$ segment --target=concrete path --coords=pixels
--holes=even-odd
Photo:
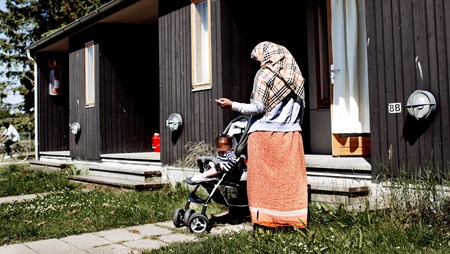
[[[30,242],[0,246],[0,254],[92,254],[96,253],[107,254],[137,254],[145,250],[159,248],[175,242],[190,241],[195,241],[197,238],[195,234],[191,233],[187,227],[176,228],[171,221],[128,227],[70,236],[62,238],[55,238]],[[253,229],[250,222],[236,225],[222,224],[215,226],[211,229],[211,234],[219,234],[236,231],[247,230]],[[0,203],[18,202],[34,198],[37,196],[33,194],[21,196],[0,198]]]
[[[155,249],[172,243],[186,241],[194,241],[197,239],[195,234],[190,233],[187,227],[179,228],[174,228],[172,221],[164,222],[103,231],[70,236],[57,239],[55,238],[18,244],[0,246],[0,253],[3,254],[90,254],[98,253],[107,254],[122,254],[139,253],[144,250]],[[247,224],[240,224],[238,225],[223,225],[216,227],[211,230],[211,234],[221,234],[227,232],[245,230],[250,230],[251,226]]]

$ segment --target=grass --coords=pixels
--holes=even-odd
[[[52,172],[45,173],[44,171],[29,170],[29,166],[25,164],[16,164],[12,165],[6,166],[0,168],[0,197],[12,196],[28,194],[51,192],[68,189],[70,191],[81,187],[79,185],[68,181],[65,175],[60,173]]]
[[[173,166],[183,168],[196,168],[197,166],[197,158],[200,156],[217,156],[217,154],[215,148],[203,141],[199,142],[188,142],[184,147],[186,151],[186,156],[174,162]]]
[[[450,187],[447,181],[432,185],[426,180],[420,180],[411,185],[411,181],[397,181],[392,183],[393,188],[387,199],[390,203],[389,209],[369,210],[357,212],[348,212],[344,206],[333,208],[322,203],[311,203],[310,208],[310,217],[308,229],[304,230],[294,229],[271,229],[257,228],[251,231],[243,231],[219,236],[206,233],[198,235],[200,241],[177,243],[154,250],[144,251],[144,254],[173,253],[313,253],[450,253],[450,199],[438,186]],[[66,186],[63,174],[56,178],[53,174],[36,173],[42,178],[42,182],[49,186],[59,186],[46,189],[52,193],[28,201],[13,203],[0,204],[0,245],[57,237],[135,225],[171,220],[175,209],[183,206],[189,191],[181,187],[151,191],[131,191],[97,188],[87,190],[77,186],[73,188]],[[15,180],[26,186],[38,180],[29,176],[28,168],[10,168],[1,170],[1,177],[11,179],[9,175],[16,175]],[[207,208],[212,214],[220,212],[221,206]]]
[[[432,175],[426,173],[415,179],[403,177],[392,179],[383,179],[388,191],[384,198],[387,203],[387,209],[370,210],[349,212],[345,206],[334,208],[322,203],[311,203],[310,208],[310,217],[307,230],[293,229],[272,229],[258,228],[252,231],[245,231],[219,236],[215,236],[208,234],[201,235],[200,241],[191,243],[178,243],[155,250],[148,250],[142,254],[176,253],[284,253],[446,253],[450,253],[450,182],[441,179],[437,181]]]
[[[45,185],[41,188],[33,187],[34,193],[47,192],[47,195],[40,195],[36,198],[28,201],[0,204],[0,245],[16,243],[51,238],[58,238],[71,235],[129,226],[172,220],[172,215],[176,208],[183,207],[189,192],[186,188],[181,187],[147,191],[124,190],[111,188],[100,188],[96,187],[87,189],[68,181],[63,173],[47,173],[39,171],[32,172],[25,167],[10,166],[2,171],[2,177],[17,185],[17,189],[8,193],[24,193],[29,186]],[[224,207],[215,204],[209,208],[209,213],[223,211]]]
[[[357,212],[349,212],[342,207],[338,209],[332,208],[316,203],[310,206],[311,212],[309,226],[307,230],[294,229],[290,230],[257,228],[253,231],[245,231],[219,236],[204,234],[199,242],[185,243],[177,243],[155,250],[142,252],[145,254],[174,253],[280,253],[450,253],[450,227],[446,224],[439,222],[424,220],[417,218],[413,221],[408,221],[408,214],[401,215],[388,210],[384,210]]]

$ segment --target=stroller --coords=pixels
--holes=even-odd
[[[211,230],[210,221],[205,213],[209,203],[213,200],[217,203],[231,207],[239,207],[244,208],[248,206],[246,187],[246,180],[242,179],[243,174],[247,169],[245,160],[247,155],[247,135],[249,127],[250,116],[242,115],[235,118],[231,121],[223,132],[232,138],[232,142],[231,149],[238,158],[238,162],[229,172],[222,172],[215,177],[201,182],[195,183],[189,182],[187,178],[185,182],[191,185],[197,185],[190,194],[184,208],[180,208],[176,209],[173,215],[173,223],[175,227],[188,226],[191,233],[199,233]],[[216,157],[204,156],[197,157],[198,168],[201,173],[208,169],[208,163],[213,162],[216,166],[220,163]],[[206,189],[208,196],[204,199],[200,198],[196,193],[200,186]],[[191,203],[203,204],[201,212],[197,212],[189,207]]]

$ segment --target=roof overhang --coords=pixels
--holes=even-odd
[[[111,24],[115,23],[120,24],[157,24],[158,20],[158,0],[113,0],[85,16],[59,29],[53,33],[30,45],[27,49],[33,54],[40,52],[69,52],[69,37],[82,31],[96,24]]]

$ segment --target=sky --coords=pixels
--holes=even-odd
[[[5,100],[5,102],[15,104],[21,102],[23,100],[22,96],[18,95],[16,95],[10,94]],[[5,0],[0,0],[0,9],[3,10],[5,9]],[[3,66],[0,65],[0,68],[3,69]]]

